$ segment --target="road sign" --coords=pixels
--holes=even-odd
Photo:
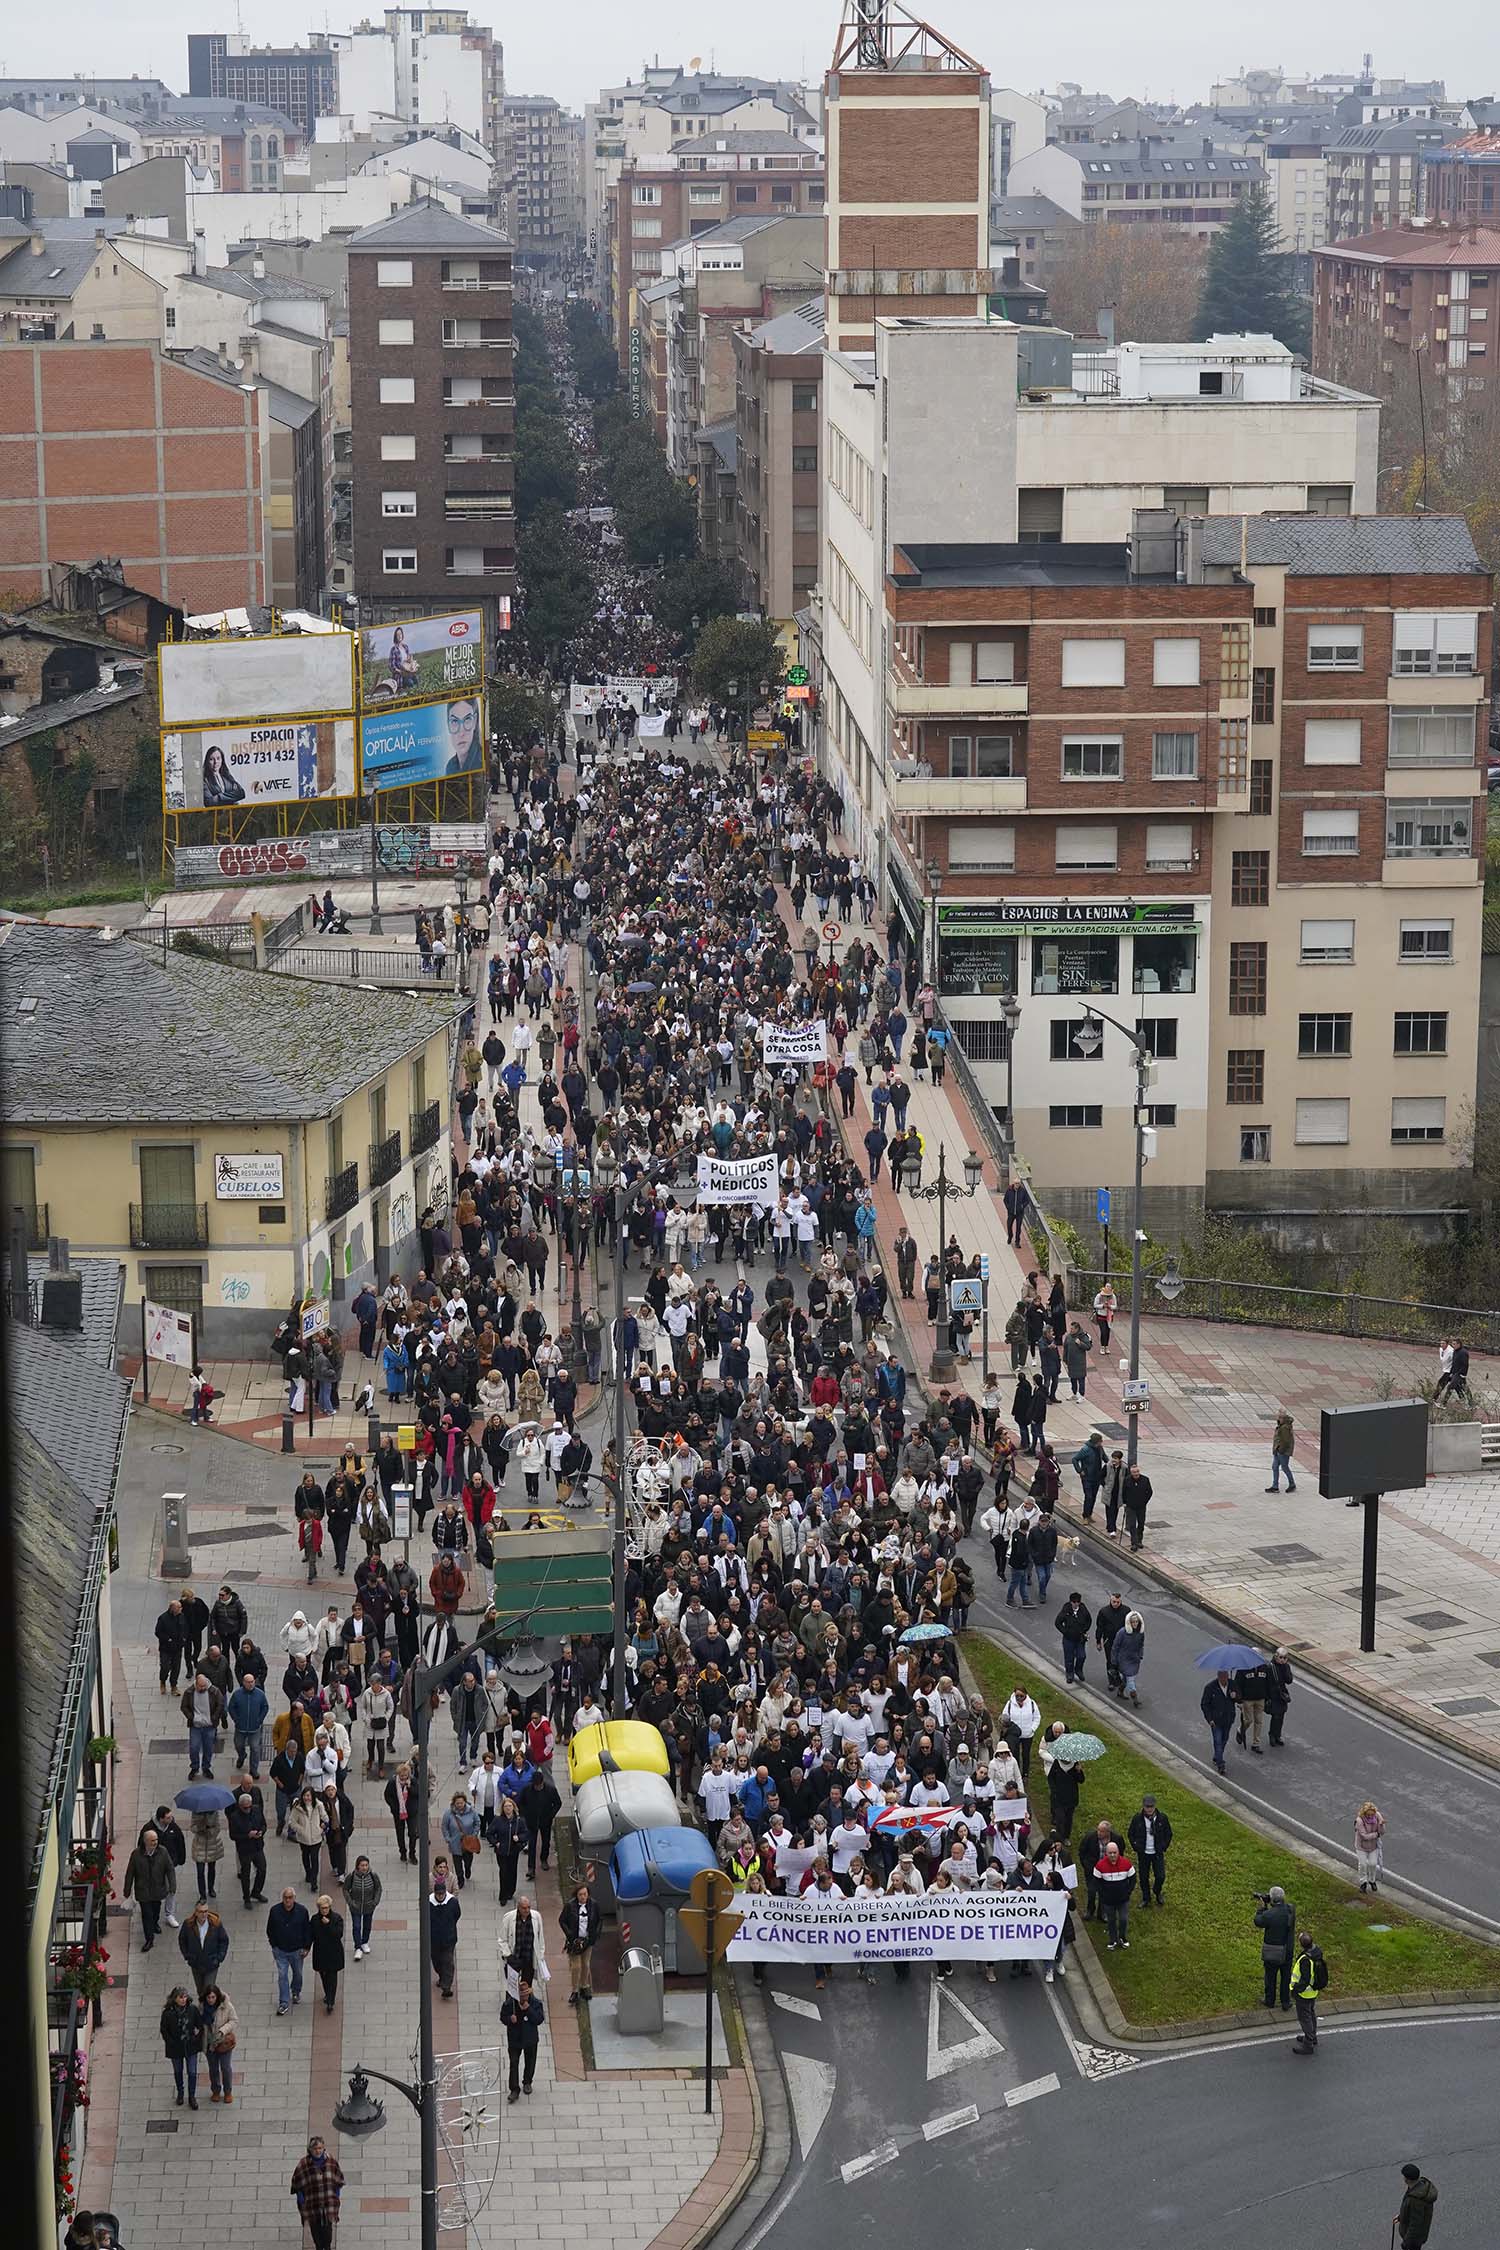
[[[825,940],[836,941],[842,934],[843,927],[839,922],[830,921],[822,924],[822,935]]]
[[[733,1904],[734,1886],[727,1874],[717,1868],[707,1868],[699,1871],[692,1879],[690,1886],[690,1897],[693,1907],[704,1913],[723,1913]]]
[[[809,673],[806,667],[794,664],[788,667],[786,673],[787,684],[793,686],[804,686],[808,684]]]
[[[773,749],[779,746],[781,739],[780,733],[776,729],[768,728],[750,728],[748,732],[748,746],[752,749]]]
[[[980,1279],[987,1282],[990,1277],[990,1261],[987,1253],[980,1253]]]
[[[1096,1208],[1097,1223],[1106,1227],[1110,1223],[1111,1204],[1110,1191],[1106,1188],[1102,1188],[1097,1191]]]
[[[950,1312],[954,1314],[980,1313],[983,1308],[983,1281],[977,1277],[966,1277],[952,1280],[949,1285]]]
[[[1128,1410],[1144,1410],[1149,1407],[1150,1399],[1149,1381],[1146,1377],[1132,1379],[1128,1377],[1122,1381],[1122,1402]]]
[[[709,1929],[710,1917],[699,1909],[689,1906],[678,1910],[678,1923],[705,1958],[722,1959],[745,1917],[741,1912],[723,1911],[712,1916],[712,1937],[710,1942]]]
[[[407,1453],[415,1451],[417,1439],[417,1430],[415,1425],[399,1425],[396,1433],[398,1450]]]

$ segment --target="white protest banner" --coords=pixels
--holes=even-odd
[[[610,675],[606,677],[605,685],[610,701],[623,701],[634,705],[639,712],[648,702],[657,708],[668,705],[677,697],[678,681],[676,675],[655,674],[634,676]]]
[[[193,1361],[192,1344],[192,1321],[189,1315],[145,1300],[145,1348],[147,1358],[191,1370]]]
[[[697,1192],[700,1205],[753,1204],[762,1209],[774,1209],[778,1196],[778,1158],[773,1150],[747,1159],[722,1159],[714,1156],[700,1155],[697,1161]]]
[[[641,739],[657,739],[665,736],[667,721],[665,714],[643,714],[638,721],[636,732]]]
[[[765,1062],[768,1066],[786,1064],[809,1064],[825,1061],[827,1057],[827,1025],[820,1019],[791,1025],[769,1022],[761,1026]]]
[[[929,1892],[924,1896],[804,1892],[792,1897],[738,1893],[734,1905],[744,1918],[728,1949],[728,1960],[833,1963],[841,1960],[927,1962],[1051,1959],[1055,1955],[1068,1900],[1064,1893],[982,1890]]]

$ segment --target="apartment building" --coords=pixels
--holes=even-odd
[[[1434,379],[1432,404],[1435,418],[1473,392],[1484,393],[1500,351],[1500,215],[1490,222],[1461,228],[1417,226],[1385,230],[1325,247],[1314,260],[1313,361],[1319,370],[1384,388],[1399,368],[1404,375],[1418,346]]]
[[[891,899],[934,965],[945,1007],[994,1105],[1015,1085],[1017,1142],[1053,1209],[1087,1224],[1098,1185],[1125,1185],[1133,1167],[1133,1056],[1126,1041],[1076,1037],[1090,998],[1141,1027],[1155,1055],[1149,1200],[1157,1222],[1181,1221],[1200,1209],[1255,1211],[1296,1234],[1312,1212],[1447,1211],[1462,1153],[1452,1129],[1475,1090],[1478,1027],[1483,772],[1479,721],[1488,671],[1492,588],[1460,519],[1255,517],[1188,521],[1165,509],[1138,512],[1129,542],[1043,547],[958,541],[898,544],[883,589],[893,688]],[[1011,1059],[1001,1002],[1010,993],[1022,1004]]]
[[[666,155],[624,165],[605,202],[606,318],[611,319],[625,373],[632,289],[657,280],[664,271],[664,254],[671,246],[709,234],[731,220],[822,212],[825,198],[825,174],[821,153],[786,132],[749,129],[692,140]],[[809,285],[822,276],[822,246],[810,262]]]
[[[252,46],[241,33],[210,32],[187,35],[188,91],[191,96],[219,101],[259,103],[285,114],[303,134],[310,137],[315,117],[338,108],[337,66],[331,52],[312,41],[305,47]]]
[[[506,239],[427,200],[355,235],[349,245],[349,357],[351,372],[354,578],[366,619],[481,605],[492,632],[507,624],[515,584],[512,251]]]
[[[1035,193],[996,196],[991,203],[991,235],[993,241],[1004,241],[1012,245],[1019,276],[1023,282],[1046,288],[1052,265],[1077,233],[1081,222],[1045,196]]]
[[[282,112],[255,104],[190,98],[157,105],[139,118],[139,133],[142,158],[183,157],[199,172],[209,171],[214,188],[226,192],[272,192],[283,186],[283,165],[302,151],[304,135]]]
[[[819,574],[822,465],[818,451],[824,331],[822,299],[814,298],[786,313],[735,333],[735,553],[746,603],[785,627],[808,599]]]
[[[1008,182],[1011,195],[1041,193],[1084,223],[1162,224],[1206,241],[1227,223],[1239,201],[1252,189],[1267,186],[1265,168],[1257,157],[1219,144],[1211,137],[1146,133],[1131,141],[1048,145],[1012,165]]]
[[[1334,243],[1365,234],[1404,226],[1421,211],[1421,186],[1424,158],[1456,137],[1453,129],[1435,120],[1348,126],[1324,147],[1328,243]]]
[[[582,165],[583,121],[549,96],[507,96],[504,105],[507,151],[506,164],[509,223],[519,255],[561,264],[573,260],[581,249],[583,224]]]
[[[1427,152],[1422,163],[1422,212],[1429,222],[1440,227],[1500,227],[1500,130],[1488,129],[1464,134],[1444,147]]]
[[[699,428],[733,416],[736,411],[736,330],[747,322],[758,323],[805,302],[809,278],[817,274],[823,239],[822,216],[768,213],[735,217],[690,242],[677,244],[668,254],[667,296],[653,301],[665,322],[668,462],[675,473],[685,477],[694,467]]]
[[[1269,198],[1276,221],[1278,248],[1287,255],[1305,256],[1327,240],[1328,223],[1326,171],[1323,148],[1333,129],[1311,121],[1302,121],[1277,131],[1265,144],[1262,155]]]

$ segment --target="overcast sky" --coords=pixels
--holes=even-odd
[[[931,0],[929,20],[988,66],[996,83],[1032,90],[1070,79],[1105,93],[1183,102],[1204,98],[1211,83],[1245,66],[1282,67],[1290,74],[1352,69],[1370,47],[1377,75],[1444,78],[1451,96],[1500,92],[1493,13],[1479,6],[1418,24],[1409,7],[1387,0],[1335,0],[1319,9],[1315,26],[1296,0],[1260,0],[1251,23],[1213,13],[1146,16],[1103,0],[1080,0],[1063,15],[1000,8],[997,0]],[[840,11],[837,0],[755,0],[753,7],[702,0],[563,0],[551,6],[501,7],[470,0],[473,21],[489,20],[505,44],[507,85],[515,92],[549,93],[578,108],[603,85],[639,75],[642,62],[654,58],[791,78],[820,77],[831,56]],[[55,74],[74,67],[81,53],[101,75],[156,75],[179,92],[185,90],[187,29],[234,26],[231,0],[203,0],[191,8],[164,0],[78,0],[61,12],[22,7],[17,0],[0,32],[0,75]],[[325,8],[295,0],[250,0],[243,19],[257,42],[297,41],[312,28],[346,29],[366,5]],[[380,0],[369,0],[368,14],[379,21]]]

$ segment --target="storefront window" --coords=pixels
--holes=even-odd
[[[950,934],[940,929],[939,958],[939,985],[943,994],[998,995],[1015,989],[1018,965],[1018,941],[1015,937],[959,931]]]
[[[1197,938],[1191,934],[1175,935],[1135,936],[1133,956],[1133,990],[1137,993],[1158,992],[1189,993],[1195,990]]]
[[[1090,993],[1098,995],[1117,991],[1119,943],[1116,938],[1081,934],[1075,937],[1037,937],[1032,940],[1032,989],[1035,994]]]

